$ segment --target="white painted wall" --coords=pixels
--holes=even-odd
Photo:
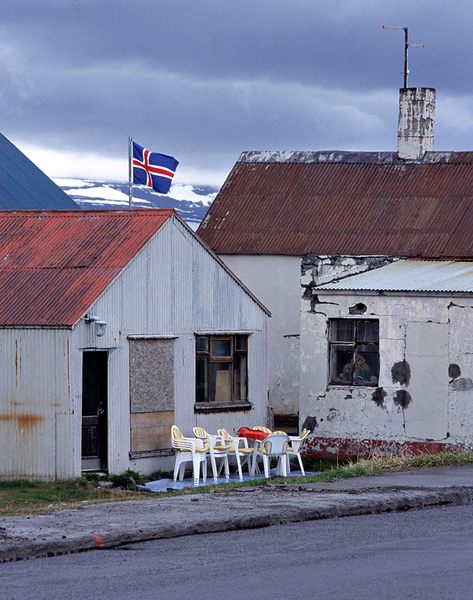
[[[268,353],[270,404],[275,414],[296,414],[299,409],[299,349],[301,289],[300,282],[300,265],[301,261],[300,257],[282,256],[222,255],[222,259],[269,309],[273,315],[268,324]]]
[[[313,436],[325,438],[372,439],[405,442],[437,442],[465,448],[473,448],[473,322],[471,318],[473,297],[407,295],[335,293],[319,291],[318,296],[320,303],[311,307],[308,300],[302,301],[301,328],[301,421],[307,416],[316,417],[318,424]],[[327,323],[328,318],[379,318],[380,332],[380,372],[379,385],[386,393],[383,405],[379,407],[373,400],[374,388],[368,387],[329,385]],[[405,359],[410,365],[411,378],[407,387],[393,382],[391,370],[393,365]],[[403,388],[412,396],[409,406],[404,409],[394,402],[394,393]],[[365,315],[349,315],[349,307],[358,303],[366,304],[367,308]],[[451,363],[459,366],[461,374],[454,379],[448,376]]]

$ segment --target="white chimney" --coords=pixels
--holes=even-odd
[[[414,160],[422,158],[426,151],[433,151],[434,147],[434,127],[436,92],[434,88],[400,88],[398,132],[398,157],[402,159]]]

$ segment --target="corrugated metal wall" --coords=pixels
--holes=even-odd
[[[77,450],[77,432],[74,428],[76,417],[72,400],[71,377],[71,330],[28,329],[18,330],[0,328],[0,477],[17,477],[64,478],[72,475],[71,467],[75,459],[74,454]]]

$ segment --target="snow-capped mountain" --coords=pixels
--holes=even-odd
[[[165,195],[156,193],[149,188],[138,186],[133,186],[133,207],[140,208],[174,208],[187,223],[194,229],[198,227],[217,193],[218,188],[210,186],[172,185],[170,192]],[[93,180],[56,178],[55,183],[84,209],[100,209],[129,208],[128,184]]]

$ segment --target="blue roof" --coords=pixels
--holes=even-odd
[[[32,210],[37,209],[60,210],[80,210],[79,206],[30,160],[4,136],[0,133],[0,210]]]

